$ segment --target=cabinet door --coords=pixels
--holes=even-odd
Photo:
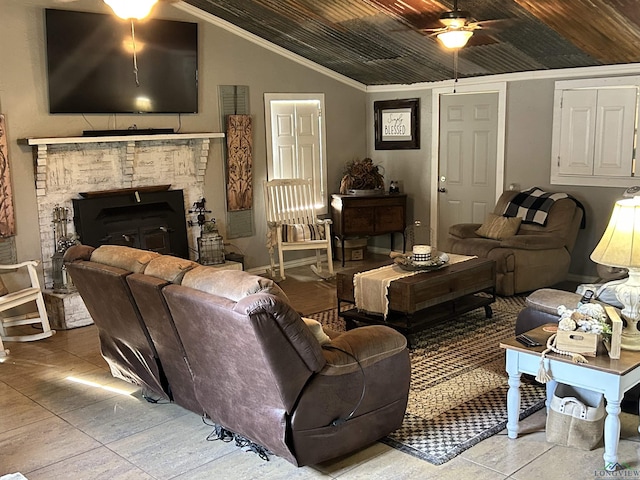
[[[377,233],[402,232],[405,227],[405,221],[404,208],[400,206],[379,207],[381,206],[375,208],[375,232]]]
[[[633,142],[635,126],[636,98],[636,88],[617,88],[613,89],[599,89],[597,103],[597,124],[595,132],[595,152],[593,174],[599,176],[613,176],[630,177],[632,169],[633,149]]]
[[[358,207],[352,207],[343,207],[342,215],[343,217],[344,235],[370,235],[374,233],[374,209],[368,206]]]
[[[559,173],[563,175],[592,175],[594,160],[594,137],[596,125],[597,103],[597,89],[586,89],[584,90],[565,90],[562,94],[559,163]]]

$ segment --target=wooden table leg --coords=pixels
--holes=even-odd
[[[618,467],[618,457],[617,453],[620,434],[620,422],[619,415],[621,411],[621,398],[611,398],[605,394],[606,402],[606,410],[607,414],[604,426],[604,453],[603,457],[606,471],[615,471]]]
[[[521,374],[518,369],[518,363],[517,352],[506,351],[506,369],[509,377],[508,382],[509,387],[507,395],[507,427],[508,437],[513,439],[517,438],[519,430],[519,415],[521,404],[521,399],[520,388],[521,382],[520,380]]]

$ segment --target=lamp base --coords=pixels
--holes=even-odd
[[[616,297],[624,307],[621,312],[626,324],[622,331],[621,344],[621,348],[625,350],[640,351],[640,332],[638,329],[638,323],[640,320],[640,269],[634,268],[629,268],[629,277],[627,281],[617,286],[616,291]]]
[[[640,351],[640,335],[627,332],[627,328],[625,328],[622,333],[621,340],[621,349],[633,351]]]

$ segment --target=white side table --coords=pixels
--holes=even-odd
[[[607,415],[604,428],[604,461],[606,470],[613,471],[618,467],[618,457],[617,452],[620,433],[620,421],[619,417],[621,401],[625,392],[640,383],[640,352],[623,350],[619,360],[611,360],[606,353],[593,358],[588,357],[589,364],[573,363],[570,357],[551,353],[546,356],[545,365],[553,380],[547,384],[547,410],[549,406],[556,382],[603,393],[605,397]],[[536,375],[540,365],[540,354],[546,347],[526,348],[513,338],[499,344],[506,350],[506,369],[509,376],[509,387],[507,398],[508,421],[507,428],[509,438],[517,439],[519,429],[520,395],[520,378],[522,373]],[[527,335],[545,345],[548,337],[552,334],[543,331],[542,326],[530,331]]]

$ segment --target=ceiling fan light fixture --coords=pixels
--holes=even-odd
[[[455,10],[442,13],[439,18],[440,22],[447,27],[456,29],[464,27],[467,21],[470,17],[469,12],[465,11],[458,10]]]
[[[451,49],[458,49],[464,47],[467,43],[470,38],[473,34],[473,32],[468,30],[448,30],[437,35],[438,40],[440,40],[445,47]]]
[[[119,17],[126,20],[131,19],[136,19],[140,20],[146,17],[150,12],[153,6],[156,4],[158,0],[103,0],[107,5],[111,7],[115,14]]]

